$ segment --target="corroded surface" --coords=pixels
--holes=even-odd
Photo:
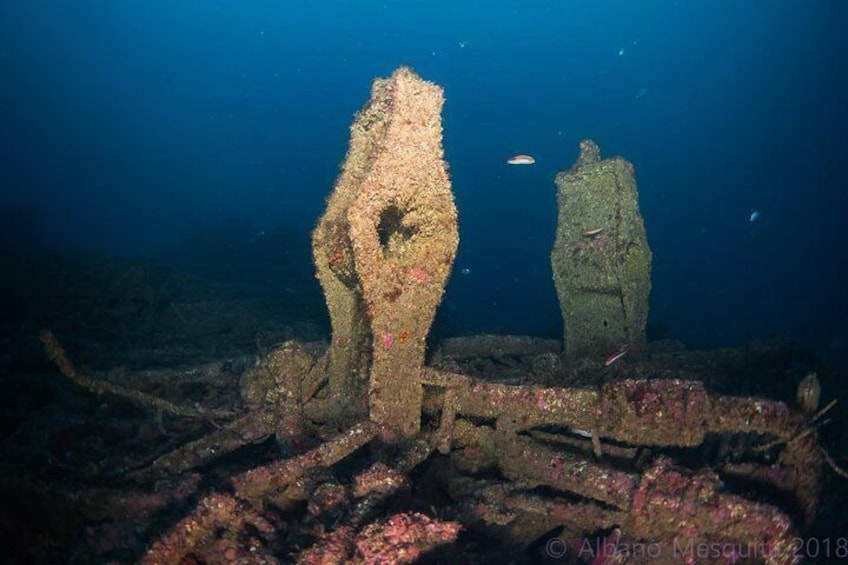
[[[564,323],[565,351],[571,357],[609,354],[625,347],[637,352],[644,347],[650,289],[651,255],[643,222],[639,209],[634,167],[621,157],[601,160],[598,146],[589,140],[581,142],[581,153],[577,163],[570,170],[557,174],[559,212],[556,238],[551,257],[554,278]]]
[[[402,68],[389,79],[376,81],[371,102],[356,118],[345,168],[314,237],[315,258],[333,321],[333,339],[326,349],[286,342],[265,352],[232,386],[225,408],[187,402],[201,385],[229,375],[224,364],[179,370],[182,396],[172,401],[78,372],[51,334],[43,334],[46,351],[68,379],[94,395],[114,397],[156,412],[160,436],[152,435],[148,413],[139,410],[125,427],[149,447],[143,455],[125,455],[115,471],[102,461],[82,473],[71,454],[40,449],[50,435],[33,430],[32,445],[16,458],[51,453],[41,479],[0,482],[6,496],[27,497],[53,509],[68,506],[101,522],[88,530],[75,561],[218,562],[276,563],[293,557],[303,563],[405,562],[458,543],[457,553],[432,556],[434,562],[494,562],[518,547],[526,562],[536,562],[526,552],[558,537],[561,544],[613,539],[615,544],[648,543],[664,551],[658,563],[681,562],[674,548],[716,543],[733,550],[730,561],[755,547],[763,551],[759,562],[790,565],[800,561],[790,543],[815,518],[824,471],[824,454],[816,433],[823,411],[810,415],[820,393],[808,380],[799,400],[806,412],[778,400],[720,393],[707,385],[743,356],[755,368],[765,367],[762,348],[706,353],[659,347],[616,363],[614,374],[595,357],[580,365],[597,377],[591,386],[550,386],[554,382],[588,382],[568,374],[577,365],[557,362],[556,344],[527,338],[485,336],[447,341],[429,367],[424,365],[424,343],[456,250],[456,218],[441,152],[441,90]],[[174,449],[161,449],[165,424],[193,422]],[[573,175],[602,166],[596,146],[586,145]],[[611,230],[613,243],[627,240],[627,222]],[[639,348],[639,335],[625,332],[626,345]],[[637,320],[636,309],[623,308],[623,319]],[[54,479],[73,471],[78,481]],[[698,562],[695,555],[681,555],[685,562]],[[91,488],[105,478],[111,486]]]
[[[371,100],[352,125],[350,147],[342,173],[314,236],[315,259],[333,321],[333,345],[330,352],[331,390],[336,399],[364,399],[364,372],[370,358],[369,410],[372,419],[405,436],[418,433],[422,391],[417,377],[423,365],[425,342],[454,259],[458,242],[457,216],[442,150],[441,110],[443,103],[442,88],[420,79],[410,68],[399,68],[390,78],[374,81]],[[362,345],[373,343],[370,353]]]

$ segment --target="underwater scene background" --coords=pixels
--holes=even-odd
[[[5,474],[44,478],[75,465],[76,448],[81,461],[120,459],[108,441],[98,451],[69,437],[53,441],[49,461],[21,456],[23,423],[52,403],[99,418],[103,408],[67,383],[55,385],[38,331],[48,326],[79,364],[93,371],[138,370],[228,359],[225,370],[238,375],[275,344],[300,339],[314,357],[334,343],[310,239],[336,182],[351,139],[351,123],[371,95],[372,80],[406,66],[444,89],[443,146],[459,220],[459,247],[427,344],[459,336],[502,334],[561,341],[564,320],[552,279],[551,254],[557,228],[557,174],[573,167],[584,139],[596,141],[604,158],[620,156],[635,166],[638,201],[652,255],[647,340],[692,350],[761,347],[773,352],[727,370],[734,382],[702,380],[734,394],[778,393],[794,398],[794,385],[814,369],[822,379],[822,399],[848,401],[848,251],[848,2],[808,1],[447,0],[216,1],[6,0],[0,4],[0,385],[10,394],[0,402],[6,459],[21,467]],[[840,414],[825,444],[838,454],[848,452],[848,426]],[[136,558],[151,535],[115,554]],[[211,400],[195,390],[179,390],[179,401]],[[848,499],[843,478],[829,509]],[[532,165],[508,165],[511,156],[532,155]],[[201,434],[187,425],[180,439]],[[45,344],[53,362],[58,344]],[[27,530],[57,530],[41,523]]]
[[[218,2],[77,2],[73,4],[4,1],[1,22],[3,208],[23,223],[18,210],[31,210],[39,224],[30,228],[44,245],[136,256],[162,254],[207,227],[244,222],[253,236],[284,227],[307,232],[313,228],[344,156],[350,119],[367,96],[371,80],[405,64],[446,88],[444,144],[461,221],[461,246],[441,316],[451,333],[490,331],[554,335],[560,329],[548,258],[556,222],[554,174],[575,162],[580,139],[593,138],[607,155],[621,155],[636,165],[643,213],[655,259],[650,320],[660,332],[698,346],[725,345],[760,337],[787,336],[845,351],[848,306],[846,236],[846,61],[848,41],[841,32],[848,8],[841,2],[391,2],[254,3]],[[504,161],[514,153],[531,153],[538,161],[533,167],[511,168]],[[13,237],[26,227],[6,222],[3,235]]]

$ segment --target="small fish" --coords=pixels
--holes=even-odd
[[[757,210],[752,210],[752,211],[749,217],[749,222],[752,223],[756,221],[757,221],[760,216],[760,212]]]
[[[573,434],[584,438],[592,438],[592,433],[588,431],[577,428],[569,428],[568,431]]]
[[[628,351],[626,347],[625,347],[616,352],[610,355],[604,362],[604,366],[607,367],[611,365],[626,355]]]
[[[460,274],[465,276],[470,275],[472,271],[470,267],[465,266],[460,269]]]
[[[532,156],[523,154],[519,154],[512,157],[507,160],[507,164],[514,165],[527,165],[534,164],[535,160]]]
[[[591,229],[590,229],[583,232],[582,235],[588,237],[592,237],[597,235],[601,233],[604,229],[603,227],[599,227]]]

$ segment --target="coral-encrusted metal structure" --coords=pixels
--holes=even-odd
[[[243,412],[233,418],[229,412],[186,411],[113,386],[105,390],[183,417],[232,419],[212,433],[125,475],[143,484],[159,478],[158,496],[124,490],[119,507],[152,512],[195,495],[199,502],[146,550],[144,563],[204,562],[275,563],[293,558],[302,563],[410,563],[432,548],[462,544],[461,531],[498,540],[503,546],[536,544],[556,534],[562,539],[593,539],[614,528],[618,543],[652,543],[651,562],[732,562],[741,556],[776,565],[798,563],[792,540],[815,516],[823,470],[823,456],[809,415],[777,400],[719,395],[695,380],[644,378],[638,360],[595,387],[553,387],[531,382],[506,384],[465,375],[448,352],[463,350],[462,340],[453,340],[436,366],[424,364],[424,344],[458,246],[456,216],[441,149],[441,90],[405,68],[374,84],[371,101],[355,120],[346,164],[312,239],[315,260],[331,314],[333,334],[329,349],[317,358],[292,341],[268,353],[242,378]],[[274,434],[284,456],[204,483],[192,473],[226,453]],[[500,358],[535,354],[533,339],[468,340],[470,349],[496,342]],[[76,372],[51,334],[41,336],[52,359],[81,386],[96,389]],[[732,461],[708,457],[707,444],[741,445]],[[733,551],[703,558],[697,550],[712,543]],[[739,479],[746,487],[738,492],[725,489],[723,481]],[[539,342],[539,358],[550,361],[550,343]],[[417,498],[432,510],[429,516],[409,501]],[[644,562],[639,555],[619,556],[617,561]]]
[[[559,221],[551,259],[553,275],[564,323],[564,346],[566,354],[572,357],[603,354],[626,348],[632,353],[644,350],[650,290],[651,254],[643,221],[639,208],[637,186],[633,164],[621,158],[601,159],[599,147],[590,139],[580,143],[580,157],[570,170],[559,173],[556,178]]]
[[[419,432],[422,392],[419,376],[424,364],[425,342],[453,263],[458,243],[457,215],[442,149],[441,111],[444,94],[439,86],[422,80],[409,68],[400,68],[388,79],[374,81],[370,103],[357,116],[351,130],[351,142],[343,170],[313,236],[313,248],[319,279],[323,286],[333,325],[333,339],[329,360],[331,403],[348,413],[347,405],[360,410],[367,389],[371,419],[383,425],[386,432],[409,436]],[[371,381],[366,389],[364,379]]]

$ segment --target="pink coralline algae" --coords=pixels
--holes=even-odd
[[[550,406],[545,398],[544,390],[537,390],[536,395],[536,401],[535,403],[537,408],[541,410],[549,410]]]
[[[554,480],[558,480],[562,474],[564,463],[561,459],[557,459],[552,462],[552,466],[551,477]]]
[[[358,559],[364,563],[410,563],[416,561],[422,553],[443,544],[455,541],[460,529],[460,524],[456,522],[442,522],[418,513],[392,515],[385,523],[368,525],[359,535],[356,543]]]
[[[428,281],[428,274],[426,269],[422,266],[414,266],[409,269],[408,273],[411,279],[417,283],[422,284]]]
[[[398,470],[389,467],[382,463],[378,462],[366,471],[357,475],[354,480],[353,493],[354,497],[363,497],[374,493],[389,494],[397,490],[408,482],[406,476]]]

